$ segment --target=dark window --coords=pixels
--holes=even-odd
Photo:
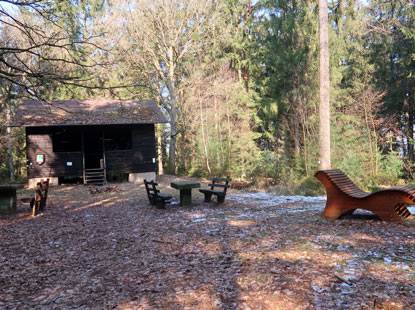
[[[79,132],[69,131],[62,131],[60,132],[56,132],[52,134],[53,153],[54,152],[78,152],[82,151],[82,142],[81,135]]]
[[[117,129],[119,130],[106,130],[104,134],[105,138],[105,151],[120,150],[131,150],[132,148],[132,140],[131,131],[129,130],[121,130]]]

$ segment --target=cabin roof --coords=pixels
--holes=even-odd
[[[122,100],[73,100],[67,101],[55,100],[51,101],[31,100],[24,100],[18,107],[13,122],[9,126],[16,127],[64,126],[77,125],[104,125],[127,124],[145,124],[166,123],[167,121],[165,117],[155,101]]]

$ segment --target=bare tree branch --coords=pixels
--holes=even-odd
[[[100,67],[113,66],[114,62],[101,57],[95,57],[101,53],[111,54],[111,46],[102,46],[98,42],[106,33],[104,27],[100,32],[90,33],[83,33],[77,38],[67,26],[62,26],[59,21],[63,19],[57,9],[58,2],[39,0],[0,0],[0,77],[27,91],[32,96],[36,89],[40,89],[47,84],[54,83],[75,87],[82,87],[88,89],[106,89],[111,90],[120,88],[141,87],[141,85],[122,85],[108,87],[102,84],[94,69]],[[16,7],[14,11],[5,8],[5,4]],[[84,74],[89,74],[88,85],[85,84]]]

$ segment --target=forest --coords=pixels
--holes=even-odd
[[[319,164],[319,38],[318,1],[308,0],[155,0],[0,0],[0,183],[26,178],[25,140],[24,129],[7,127],[19,102],[26,98],[53,99],[156,99],[170,123],[156,127],[164,173],[195,177],[226,176],[251,182],[271,179],[273,184],[312,189],[317,183],[313,176]],[[414,130],[415,98],[415,1],[387,0],[328,0],[330,66],[331,142],[331,166],[344,171],[361,186],[368,187],[411,182],[415,175]]]

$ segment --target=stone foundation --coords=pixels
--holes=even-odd
[[[131,183],[143,183],[145,179],[149,181],[152,180],[156,181],[156,173],[154,172],[147,172],[143,173],[130,173],[129,176],[128,181]]]
[[[59,182],[58,177],[43,177],[45,178],[32,178],[28,180],[28,183],[29,189],[35,189],[38,182],[39,182],[43,179],[45,182],[47,178],[49,178],[49,185],[59,185]]]

